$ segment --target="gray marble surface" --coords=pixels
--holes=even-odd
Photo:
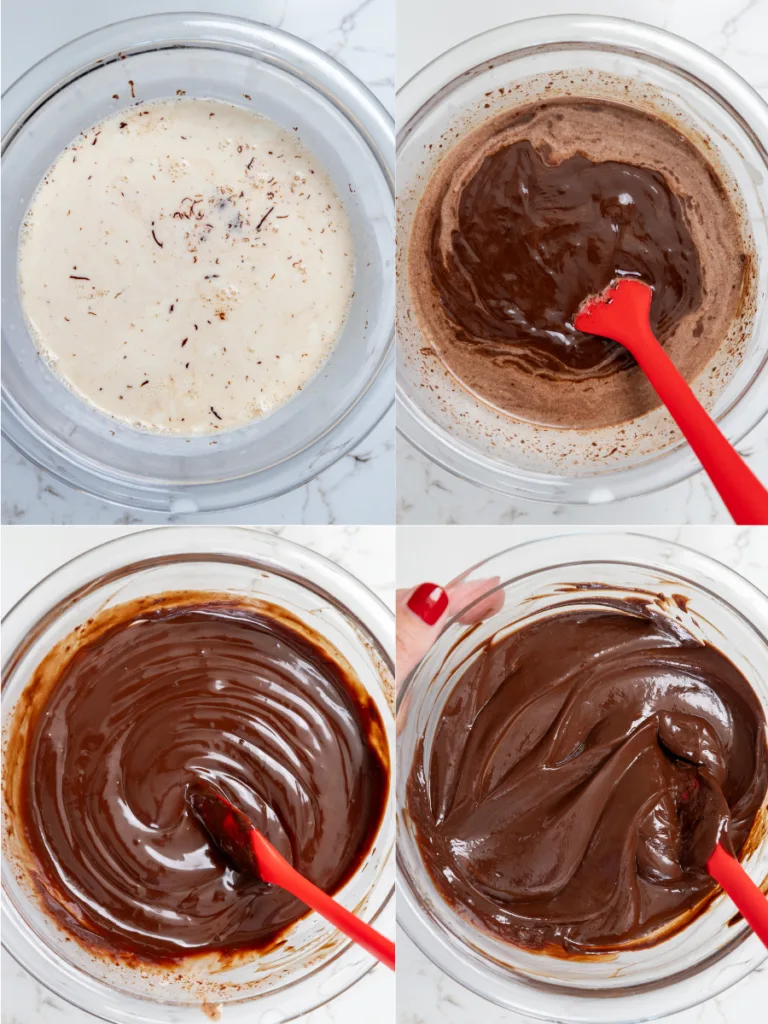
[[[32,64],[57,47],[82,33],[123,18],[158,12],[198,10],[252,18],[294,34],[315,44],[345,65],[367,85],[391,113],[394,107],[395,43],[394,0],[130,0],[74,0],[68,4],[59,0],[13,0],[3,5],[2,80],[4,89]],[[286,524],[301,523],[385,523],[394,521],[394,414],[390,411],[358,447],[312,481],[279,498],[230,512],[205,514],[205,522]],[[70,488],[31,464],[2,439],[2,522],[35,524],[58,523],[139,523],[196,522],[199,516],[145,513],[112,505]]]
[[[438,55],[468,37],[513,20],[553,14],[582,13],[617,16],[645,22],[690,39],[728,63],[768,100],[768,2],[764,0],[646,0],[641,5],[627,0],[539,0],[535,5],[519,0],[482,0],[472,5],[461,0],[398,0],[397,79],[400,85]],[[732,522],[704,473],[652,495],[600,506],[578,507],[525,501],[496,494],[464,481],[435,465],[397,435],[397,521],[401,523],[642,524],[708,524]],[[768,482],[768,420],[740,446],[755,474]]]

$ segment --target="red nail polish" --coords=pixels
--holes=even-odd
[[[432,583],[423,583],[416,589],[407,602],[407,607],[428,625],[434,625],[446,610],[449,602],[448,593],[441,587]]]

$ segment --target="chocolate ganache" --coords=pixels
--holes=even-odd
[[[204,779],[240,808],[295,868],[327,892],[334,893],[350,878],[370,849],[382,818],[388,791],[388,756],[383,724],[375,704],[339,653],[291,614],[270,604],[184,591],[140,600],[99,615],[48,655],[22,697],[22,724],[7,751],[13,765],[5,792],[29,850],[30,869],[49,913],[89,949],[161,963],[194,953],[259,949],[272,945],[286,928],[308,912],[306,906],[284,891],[236,871],[222,857],[190,812],[184,796],[188,785]]]
[[[699,642],[679,625],[641,601],[628,600],[613,607],[561,611],[482,645],[449,694],[428,753],[419,745],[407,784],[407,806],[425,865],[445,899],[477,926],[523,948],[562,955],[583,955],[650,943],[686,924],[716,890],[705,864],[718,839],[738,854],[749,834],[768,787],[765,720],[759,701],[746,679],[719,650]]]
[[[616,343],[577,331],[572,322],[581,303],[620,277],[637,277],[653,287],[651,324],[685,377],[694,378],[724,341],[745,289],[744,244],[734,206],[718,176],[695,145],[663,120],[621,104],[561,98],[501,114],[460,140],[444,157],[427,186],[414,221],[409,252],[410,289],[420,328],[453,373],[472,391],[506,411],[535,422],[576,427],[610,425],[641,414],[659,404],[629,353]]]

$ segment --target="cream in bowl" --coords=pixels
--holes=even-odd
[[[272,412],[303,389],[329,356],[342,329],[353,292],[354,266],[352,237],[346,214],[328,176],[294,132],[233,103],[184,97],[137,104],[117,112],[77,136],[49,168],[32,199],[23,222],[18,253],[19,288],[25,317],[39,354],[66,385],[91,406],[138,429],[182,435],[211,434],[238,427]]]

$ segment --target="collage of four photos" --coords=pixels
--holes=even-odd
[[[360,1024],[736,1024],[763,1019],[768,986],[768,0],[619,0],[475,0],[2,0],[1,351],[2,859],[0,1024]]]

